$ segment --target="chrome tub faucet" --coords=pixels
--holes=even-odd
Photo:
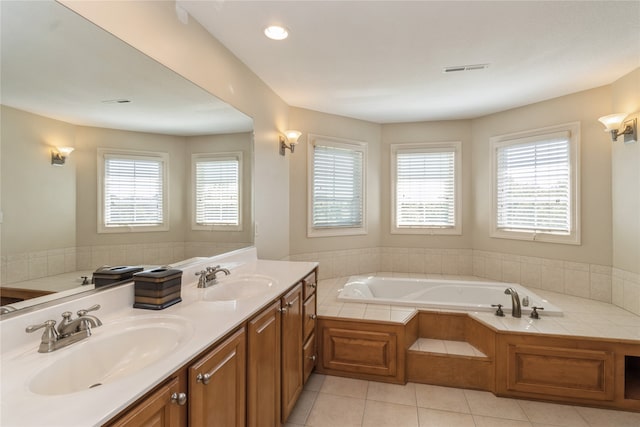
[[[509,287],[504,292],[505,294],[510,295],[511,295],[512,303],[512,316],[518,318],[522,317],[521,316],[521,304],[520,299],[518,294],[513,288]]]

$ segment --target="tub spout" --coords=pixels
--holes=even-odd
[[[512,303],[512,316],[518,318],[522,317],[521,316],[521,304],[520,299],[518,294],[514,289],[510,287],[505,290],[504,293],[508,295],[511,295]]]

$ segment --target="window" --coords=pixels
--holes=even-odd
[[[197,230],[213,230],[242,231],[242,202],[242,152],[236,152],[232,153],[198,154],[192,155],[193,208],[192,229]]]
[[[365,168],[367,156],[366,143],[329,138],[310,135],[311,147],[309,151],[309,168],[310,172],[309,187],[309,204],[308,237],[362,234],[366,234],[365,195]]]
[[[165,231],[169,229],[168,222],[168,198],[167,183],[168,155],[164,153],[139,152],[98,149],[98,233],[120,232]]]
[[[391,214],[392,221],[391,232],[399,234],[461,234],[460,207],[460,182],[461,142],[446,143],[398,144],[391,145],[391,191],[392,195]]]
[[[579,205],[579,122],[570,124],[492,138],[491,147],[493,194],[492,237],[534,240],[580,245]]]

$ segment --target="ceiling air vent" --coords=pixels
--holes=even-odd
[[[443,73],[448,73],[466,71],[478,70],[485,69],[489,67],[489,64],[475,64],[471,65],[467,65],[455,66],[444,67],[443,69]]]

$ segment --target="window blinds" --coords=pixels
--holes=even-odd
[[[143,226],[163,224],[163,160],[124,158],[106,155],[104,163],[104,226]]]
[[[363,227],[363,206],[364,154],[362,150],[330,146],[314,145],[313,166],[313,181],[312,185],[313,197],[312,201],[313,207],[313,228],[342,227]]]
[[[239,191],[239,161],[236,157],[232,159],[198,160],[195,164],[195,172],[196,224],[201,225],[239,225],[240,214],[239,210],[240,202]]]
[[[535,138],[529,138],[524,142],[507,145],[498,148],[496,153],[497,177],[497,229],[558,234],[571,234],[571,181],[570,144],[568,131],[559,133]]]
[[[423,227],[444,228],[455,227],[455,151],[435,152],[399,151],[396,154],[396,227],[400,228]]]

